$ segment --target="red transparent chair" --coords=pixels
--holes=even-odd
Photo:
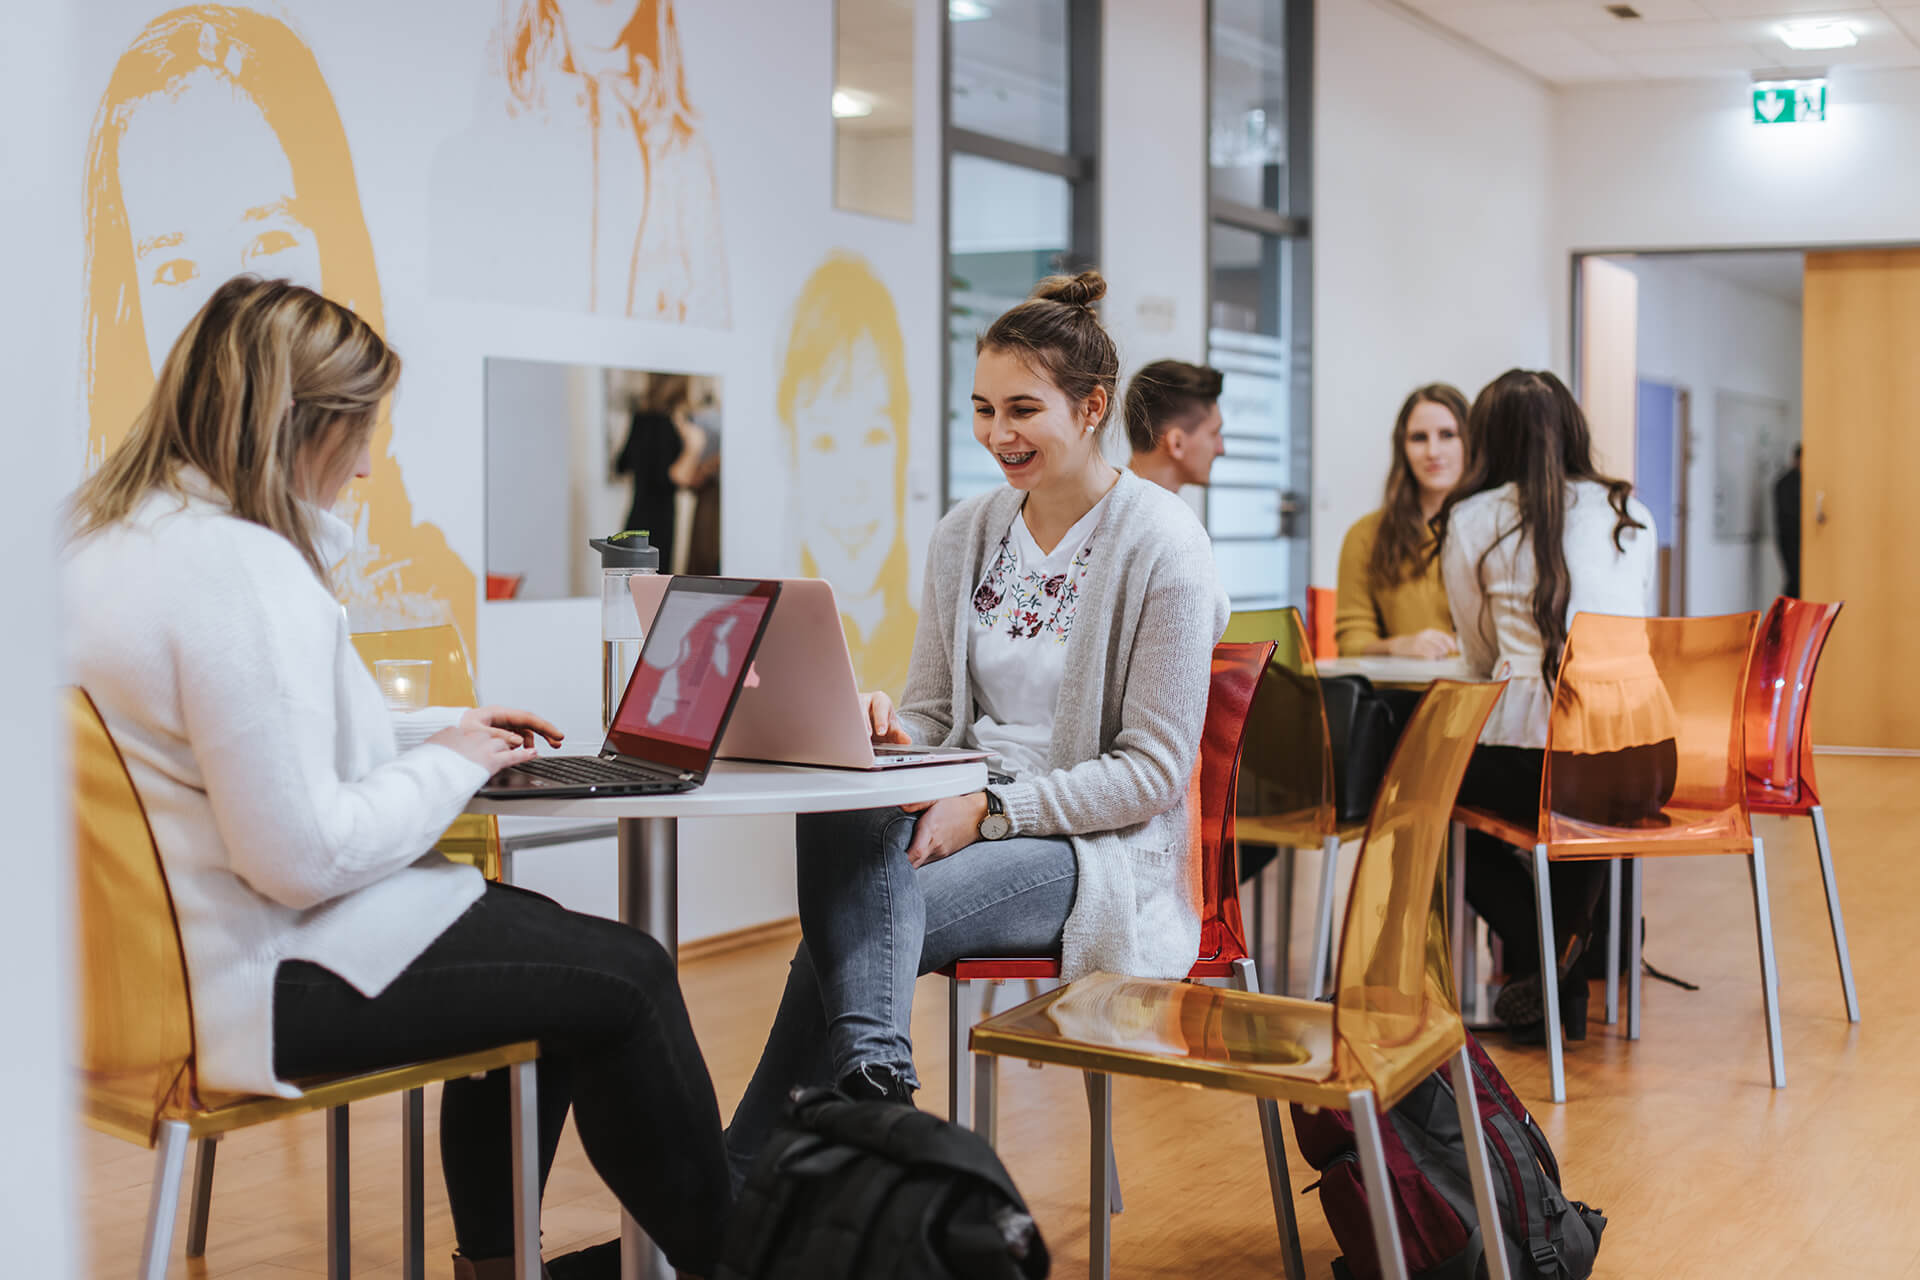
[[[1228,982],[1245,990],[1258,990],[1257,973],[1249,956],[1238,896],[1238,869],[1233,836],[1235,789],[1241,741],[1254,691],[1268,666],[1272,643],[1222,643],[1213,650],[1209,696],[1198,765],[1192,780],[1189,801],[1198,825],[1203,899],[1199,954],[1189,976],[1195,980]],[[969,985],[978,981],[997,984],[1008,979],[1057,980],[1060,975],[1060,958],[1056,957],[990,957],[962,959],[940,971],[949,980],[949,1119],[992,1137],[995,1119],[989,1095],[978,1095],[971,1077],[972,1059],[962,1049],[973,1019]],[[1117,1176],[1113,1176],[1115,1206],[1118,1213]]]
[[[1103,1280],[1110,1273],[1109,1180],[1101,1175],[1110,1162],[1111,1074],[1123,1074],[1254,1095],[1258,1100],[1273,1205],[1288,1280],[1305,1280],[1278,1102],[1351,1111],[1364,1183],[1373,1189],[1388,1185],[1379,1117],[1437,1068],[1448,1065],[1468,1146],[1473,1193],[1483,1240],[1502,1239],[1452,970],[1443,884],[1448,819],[1469,757],[1504,683],[1442,681],[1435,684],[1414,710],[1388,767],[1365,830],[1340,945],[1332,1003],[1103,974],[1089,976],[981,1023],[971,1033],[976,1072],[989,1107],[999,1056],[1072,1066],[1088,1073],[1095,1121],[1090,1151],[1090,1275]],[[1371,1195],[1372,1237],[1383,1274],[1404,1280],[1407,1273],[1398,1227],[1387,1196]],[[1504,1249],[1486,1253],[1493,1280],[1509,1276]]]
[[[1338,657],[1335,623],[1337,606],[1337,592],[1330,588],[1309,586],[1307,590],[1308,597],[1307,616],[1307,633],[1312,640],[1311,653],[1315,659],[1332,659]]]
[[[404,1094],[402,1259],[409,1277],[424,1274],[424,1151],[421,1129],[426,1084],[510,1068],[516,1279],[540,1277],[536,1075],[537,1045],[533,1041],[360,1074],[300,1080],[301,1095],[291,1098],[215,1093],[199,1083],[187,968],[165,872],[146,814],[117,747],[88,694],[75,688],[66,699],[73,772],[73,842],[81,993],[77,1091],[88,1127],[156,1152],[150,1206],[138,1276],[143,1280],[165,1280],[188,1145],[201,1141],[189,1231],[189,1256],[198,1257],[205,1242],[214,1138],[239,1129],[317,1111],[326,1111],[327,1274],[346,1276],[349,1250],[348,1104],[396,1093]]]
[[[1755,815],[1806,816],[1812,821],[1848,1018],[1858,1023],[1860,1015],[1825,817],[1815,779],[1810,704],[1813,683],[1827,637],[1843,605],[1778,597],[1762,623],[1750,669],[1745,706],[1746,779],[1749,810]]]
[[[1752,833],[1747,797],[1743,708],[1757,612],[1705,618],[1639,618],[1580,613],[1570,627],[1549,721],[1546,759],[1537,824],[1521,826],[1490,812],[1459,805],[1454,812],[1453,854],[1456,867],[1463,865],[1465,830],[1479,830],[1519,850],[1531,850],[1542,958],[1556,955],[1548,864],[1561,859],[1608,860],[1613,893],[1608,926],[1608,1007],[1616,1009],[1621,861],[1631,866],[1628,913],[1628,1039],[1639,1038],[1642,980],[1640,950],[1643,857],[1734,854],[1748,858],[1753,891],[1773,1086],[1785,1087],[1775,959],[1767,895],[1763,841]],[[1650,788],[1641,777],[1621,775],[1617,756],[1580,749],[1622,731],[1632,743],[1675,742],[1672,796],[1656,809],[1617,826],[1571,816],[1586,805],[1578,797]],[[1553,1101],[1567,1101],[1557,982],[1542,982]]]
[[[1266,846],[1281,852],[1282,904],[1278,912],[1282,956],[1289,954],[1285,932],[1291,925],[1292,856],[1295,849],[1315,849],[1321,853],[1307,996],[1323,995],[1330,977],[1336,889],[1341,845],[1361,837],[1365,822],[1339,822],[1332,748],[1326,710],[1307,630],[1296,608],[1233,613],[1225,634],[1226,642],[1271,641],[1276,645],[1266,676],[1255,693],[1243,748],[1236,806],[1236,837],[1241,847]],[[1255,893],[1255,953],[1259,954],[1264,933],[1263,895]],[[1268,987],[1284,988],[1287,973],[1268,974]]]

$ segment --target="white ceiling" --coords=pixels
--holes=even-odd
[[[1787,67],[1920,67],[1920,0],[1887,0],[1836,8],[1832,0],[1628,0],[1642,17],[1624,20],[1609,14],[1605,0],[1397,0],[1402,4],[1552,83],[1699,78]],[[1845,50],[1794,51],[1781,42],[1776,28],[1785,21],[1842,20],[1854,25],[1859,43]]]

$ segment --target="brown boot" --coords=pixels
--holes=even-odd
[[[514,1259],[509,1257],[480,1260],[471,1260],[457,1253],[452,1256],[455,1280],[515,1280]],[[542,1277],[548,1276],[543,1264]]]

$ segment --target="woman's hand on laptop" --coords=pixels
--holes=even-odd
[[[535,735],[545,739],[551,747],[560,747],[565,735],[552,723],[527,711],[491,705],[471,709],[463,714],[459,723],[463,727],[492,729],[506,732],[516,745],[533,748]]]
[[[915,831],[906,853],[911,866],[917,868],[941,859],[980,840],[980,824],[988,810],[985,791],[960,796],[902,806],[904,812],[920,815]]]
[[[440,731],[426,740],[428,744],[447,748],[487,770],[490,776],[532,758],[536,753],[532,746],[521,745],[521,735],[513,730],[466,723],[462,723]]]
[[[911,745],[912,740],[900,720],[888,694],[884,692],[867,692],[860,695],[862,700],[872,740],[875,744]]]

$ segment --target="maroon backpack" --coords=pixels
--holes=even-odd
[[[1487,1274],[1457,1107],[1447,1067],[1441,1067],[1387,1114],[1381,1132],[1399,1229],[1409,1269],[1415,1280],[1477,1280]],[[1482,1125],[1490,1150],[1495,1192],[1511,1275],[1528,1280],[1583,1280],[1590,1275],[1606,1220],[1599,1212],[1563,1196],[1556,1159],[1543,1134],[1470,1032],[1466,1039]],[[1311,1114],[1297,1104],[1291,1108],[1294,1131],[1303,1156],[1322,1175],[1317,1185],[1323,1210],[1345,1258],[1335,1262],[1335,1274],[1361,1280],[1379,1280],[1381,1273],[1371,1233],[1367,1189],[1362,1185],[1351,1115],[1326,1108]]]

